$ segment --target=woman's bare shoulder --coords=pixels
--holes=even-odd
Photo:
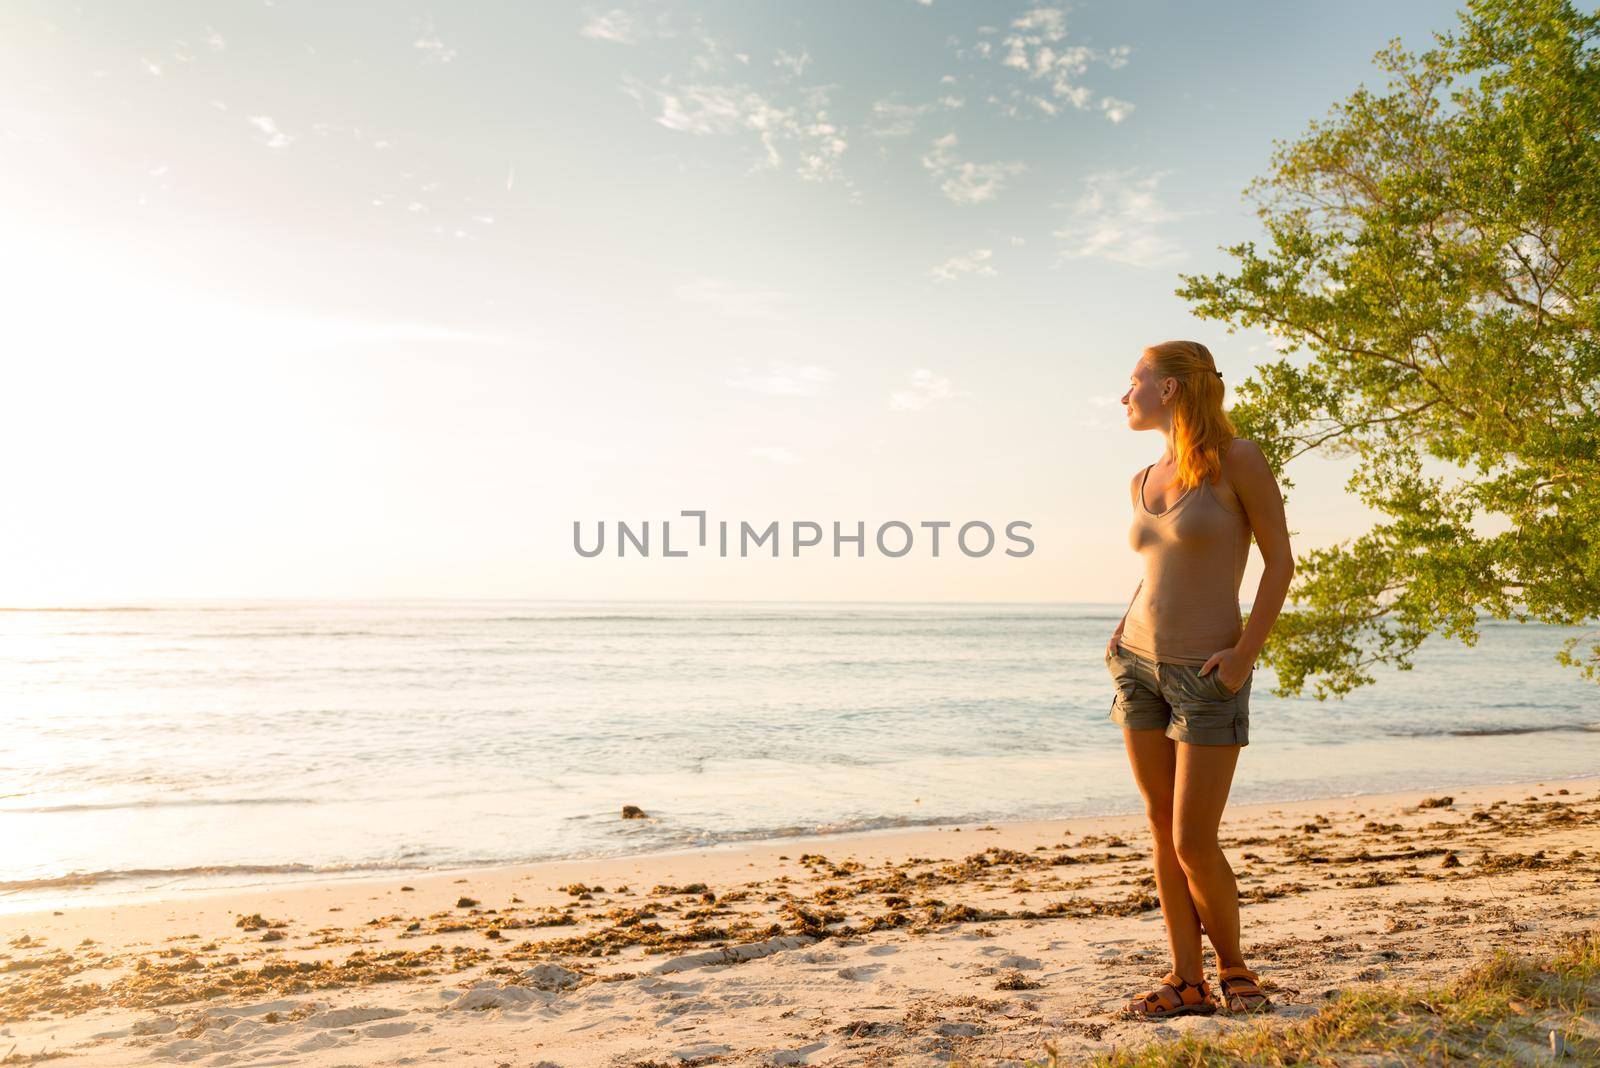
[[[1228,456],[1251,452],[1261,455],[1262,451],[1257,443],[1250,439],[1235,437],[1230,440],[1227,451]]]
[[[1264,453],[1258,444],[1250,439],[1234,438],[1229,443],[1223,458],[1229,465],[1246,469],[1263,468],[1267,465]]]
[[[1257,443],[1248,439],[1234,438],[1223,456],[1223,471],[1229,484],[1235,487],[1244,486],[1247,491],[1252,487],[1265,487],[1275,483],[1275,477],[1265,454]]]
[[[1142,467],[1134,472],[1130,479],[1129,485],[1130,501],[1135,500],[1138,493],[1141,481],[1146,469]]]

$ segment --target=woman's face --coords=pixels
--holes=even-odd
[[[1135,430],[1160,429],[1164,427],[1169,416],[1162,402],[1162,385],[1148,361],[1141,356],[1130,375],[1128,389],[1120,399],[1125,407],[1128,426]]]

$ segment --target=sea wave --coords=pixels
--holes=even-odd
[[[837,622],[843,620],[882,621],[981,621],[998,622],[1119,621],[1120,615],[1084,614],[1067,610],[1054,613],[1022,613],[976,614],[953,608],[919,612],[896,612],[852,610],[833,612],[804,611],[791,613],[755,614],[734,611],[703,615],[652,615],[630,614],[549,615],[490,617],[473,617],[461,622],[542,623],[634,621],[653,622],[755,622]]]
[[[1537,724],[1494,724],[1478,726],[1449,727],[1439,726],[1390,726],[1384,730],[1388,735],[1411,738],[1468,737],[1491,737],[1560,732],[1600,732],[1600,723],[1569,721],[1568,722]],[[1527,706],[1517,705],[1511,707],[1522,708]]]
[[[109,882],[127,880],[164,880],[191,877],[222,877],[246,875],[305,875],[426,870],[434,866],[396,861],[375,861],[340,865],[280,864],[262,864],[214,865],[177,868],[153,868],[111,869],[93,872],[71,872],[54,876],[0,881],[0,894],[11,894],[34,890],[86,888]]]
[[[1457,737],[1461,739],[1488,739],[1506,734],[1546,734],[1563,731],[1600,731],[1600,723],[1541,723],[1537,724],[1508,724],[1504,726],[1482,727],[1457,727],[1451,731],[1407,731],[1408,737]]]
[[[148,606],[99,606],[95,607],[49,606],[30,607],[22,606],[0,606],[0,613],[129,613],[162,611],[162,609]]]
[[[1526,726],[1480,727],[1464,728],[1443,732],[1453,736],[1470,737],[1479,737],[1572,731],[1582,732],[1600,730],[1600,723],[1565,723],[1559,724]]]
[[[306,805],[322,803],[316,799],[299,797],[248,797],[244,798],[212,798],[156,799],[129,801],[83,802],[32,806],[0,806],[0,814],[33,814],[171,808],[282,805]]]
[[[299,880],[317,877],[412,872],[435,872],[522,865],[557,861],[645,855],[721,845],[913,828],[1005,818],[977,812],[935,816],[876,816],[722,831],[686,827],[662,834],[658,827],[648,840],[615,844],[609,848],[548,852],[535,854],[470,857],[417,857],[336,864],[283,863],[277,864],[223,864],[168,868],[109,869],[91,872],[75,871],[54,875],[0,881],[0,897],[49,890],[86,890],[118,882],[163,883],[184,878],[235,879],[245,876],[287,876]]]

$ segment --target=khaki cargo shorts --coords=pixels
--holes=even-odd
[[[1215,668],[1202,677],[1197,666],[1153,661],[1117,645],[1115,653],[1106,654],[1105,661],[1118,690],[1111,705],[1110,720],[1126,728],[1163,730],[1168,738],[1186,743],[1206,745],[1248,745],[1248,700],[1254,674],[1253,669],[1237,692],[1228,691],[1217,676]]]

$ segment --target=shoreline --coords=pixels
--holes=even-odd
[[[110,1065],[166,1061],[334,1064],[505,1062],[575,1068],[671,1058],[709,1064],[917,1064],[961,1052],[990,1063],[1043,1054],[1045,1040],[1074,1055],[1174,1035],[1250,1025],[1224,1016],[1183,1018],[1157,1025],[1115,1019],[1121,999],[1149,986],[1165,967],[1165,937],[1155,903],[1142,813],[1099,817],[893,829],[701,847],[668,852],[239,889],[0,915],[0,1036],[23,1057],[55,1051]],[[1600,921],[1600,776],[1231,806],[1222,823],[1223,845],[1239,876],[1246,951],[1287,1022],[1312,1014],[1332,992],[1372,982],[1446,979],[1493,947],[1524,948]]]
[[[967,820],[938,820],[904,825],[730,839],[711,843],[613,854],[591,854],[542,860],[499,861],[446,866],[386,867],[376,865],[302,872],[265,870],[251,873],[268,877],[258,880],[172,888],[136,887],[118,891],[111,886],[131,879],[119,873],[72,873],[41,880],[38,891],[60,888],[61,894],[30,897],[33,888],[0,891],[0,932],[12,917],[77,908],[106,908],[303,888],[350,886],[447,876],[491,877],[502,873],[512,877],[530,877],[543,868],[694,856],[704,853],[735,851],[758,846],[822,846],[861,838],[908,836],[948,831],[971,823],[1030,831],[1052,824],[1084,820],[1107,821],[1137,817],[1137,812],[1119,809],[1026,820],[996,820],[977,817]],[[1230,803],[1224,817],[1224,827],[1233,813],[1289,805],[1328,804],[1371,797],[1376,802],[1419,792],[1381,790]],[[1566,785],[1600,779],[1600,769],[1593,773],[1543,779],[1478,782],[1432,789],[1530,788],[1551,784]],[[206,866],[163,872],[175,878],[206,879]],[[15,901],[24,907],[8,908]]]

